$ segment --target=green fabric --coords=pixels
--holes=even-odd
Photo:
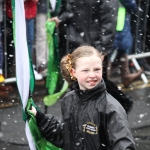
[[[51,106],[55,104],[60,97],[61,97],[68,88],[68,84],[65,80],[62,88],[61,91],[52,95],[45,96],[43,100],[45,105],[47,106]]]
[[[16,34],[15,29],[15,0],[11,0],[11,5],[12,3],[11,7],[12,9],[13,23],[13,34],[14,44],[16,40],[15,39],[15,32]]]
[[[56,34],[54,34],[55,32],[55,28],[56,24],[55,22],[51,22],[47,21],[46,24],[47,39],[48,43],[49,51],[48,68],[48,72],[46,80],[46,86],[48,90],[48,94],[50,95],[45,96],[43,101],[46,106],[50,106],[54,105],[62,94],[67,90],[68,86],[65,81],[64,84],[66,86],[63,86],[60,92],[56,93],[55,94],[56,87],[58,83],[58,80],[60,76],[60,72],[58,67],[59,65],[59,60],[58,55],[59,57],[58,50],[58,38]]]
[[[33,93],[34,89],[35,81],[35,77],[33,72],[33,68],[31,59],[29,59],[30,69],[30,89],[31,95]],[[29,52],[28,51],[28,53],[29,53]]]
[[[46,87],[48,90],[48,95],[44,97],[44,103],[46,106],[50,106],[54,105],[61,96],[67,89],[68,88],[68,84],[65,82],[60,92],[56,93],[55,92],[58,85],[58,80],[61,79],[59,65],[59,54],[58,39],[58,35],[56,34],[56,30],[55,28],[56,24],[55,22],[51,22],[47,21],[46,23],[46,27],[47,37],[49,51],[48,64],[48,72],[46,80]],[[57,0],[56,3],[56,7],[54,12],[54,16],[58,16],[59,11],[61,3],[61,0]],[[51,14],[49,13],[48,12],[48,17],[51,18]]]
[[[59,74],[58,61],[59,61],[58,58],[58,42],[56,41],[57,39],[54,34],[56,24],[53,20],[53,22],[47,21],[46,24],[47,40],[49,52],[48,63],[48,71],[46,81],[46,87],[48,90],[48,94],[54,94],[57,84]]]
[[[124,27],[125,19],[126,13],[126,9],[123,7],[119,7],[118,12],[117,23],[116,30],[118,31],[122,31]]]
[[[27,111],[30,117],[28,123],[30,130],[36,146],[37,150],[62,150],[62,149],[55,146],[49,142],[44,138],[43,137],[41,134],[41,133],[38,127],[37,128],[37,123],[35,118],[33,114],[29,111],[32,105],[33,106],[37,108],[35,109],[38,109],[35,105],[32,99],[33,98],[30,98],[27,105]]]

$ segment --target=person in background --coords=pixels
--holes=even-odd
[[[12,86],[8,85],[6,85],[3,83],[5,80],[4,76],[3,75],[3,62],[4,64],[3,59],[4,54],[3,51],[2,34],[2,28],[3,14],[3,0],[0,0],[0,98],[7,98],[9,96],[9,92],[12,92],[14,90]],[[12,106],[12,104],[8,103],[10,104],[5,104],[5,106],[4,105],[4,103],[2,107],[8,106]]]
[[[6,7],[5,5],[6,11],[6,36],[7,40],[6,44],[7,60],[6,59],[7,64],[5,64],[7,68],[7,72],[6,70],[7,73],[5,78],[9,78],[13,76],[14,76],[12,67],[14,66],[12,65],[16,65],[12,62],[14,61],[14,56],[15,52],[13,51],[15,51],[14,47],[13,32],[13,27],[12,29],[13,24],[12,15],[11,4],[11,0],[6,0],[5,3]]]
[[[100,1],[89,1],[83,0],[82,3],[78,0],[68,1],[63,0],[60,12],[58,17],[54,17],[48,20],[50,21],[54,21],[56,22],[56,26],[59,27],[59,38],[60,58],[61,58],[66,54],[70,52],[77,47],[83,44],[88,44],[93,46],[98,49],[102,49],[103,52],[109,54],[112,50],[114,37],[116,31],[115,31],[117,15],[118,7],[118,1],[116,0],[111,0],[108,2],[104,0]]]
[[[121,77],[124,87],[129,87],[134,80],[138,79],[143,71],[142,69],[141,69],[134,73],[130,73],[129,64],[128,55],[131,54],[131,50],[133,45],[133,40],[131,32],[130,17],[131,13],[136,13],[138,8],[135,0],[120,0],[120,5],[118,13],[118,21],[116,29],[117,30],[114,42],[114,50],[115,48],[118,52],[118,62],[121,72]],[[110,69],[111,63],[112,62],[108,61],[108,71],[107,75],[109,75],[111,71]]]
[[[32,60],[33,54],[34,35],[34,24],[37,11],[37,4],[38,0],[25,0],[24,3],[25,14],[26,22],[27,40],[28,47],[31,60]],[[12,21],[13,23],[12,17],[11,0],[6,0],[6,9],[7,23],[6,21],[7,27],[7,62],[8,67],[7,73],[8,71],[8,77],[11,76],[12,72],[12,67],[14,56],[14,47],[13,34]],[[35,65],[33,65],[34,72],[35,78],[36,80],[40,80],[42,79],[42,75],[38,74],[38,73],[35,68]]]
[[[98,150],[111,149],[117,150],[121,149],[126,150],[136,150],[135,145],[129,126],[127,119],[127,116],[124,110],[117,100],[107,93],[105,84],[102,78],[102,64],[103,62],[102,57],[103,57],[101,52],[90,46],[81,46],[76,49],[71,53],[67,55],[62,58],[60,63],[62,74],[64,78],[74,89],[66,94],[61,100],[62,120],[61,124],[52,116],[48,118],[45,114],[36,110],[33,106],[30,112],[33,113],[36,118],[37,124],[41,132],[42,136],[56,146],[62,148],[66,150],[71,150],[75,149],[80,150]]]
[[[30,54],[31,60],[33,59],[33,46],[35,38],[35,34],[34,29],[35,29],[34,27],[35,23],[35,19],[37,12],[37,4],[38,0],[25,0],[24,3],[25,11],[26,23],[27,39],[28,46]],[[33,69],[35,77],[36,80],[40,80],[42,79],[42,75],[38,74],[37,70],[34,68],[36,68],[34,64],[33,65]]]
[[[0,97],[3,98],[1,97],[5,98],[9,96],[9,94],[5,91],[6,90],[1,88],[2,86],[2,81],[3,83],[5,79],[3,75],[3,54],[4,56],[3,52],[2,37],[2,28],[3,14],[3,0],[0,0]]]
[[[47,69],[48,53],[48,46],[47,44],[45,24],[47,20],[48,16],[47,18],[48,10],[48,0],[39,0],[37,9],[36,22],[36,37],[35,42],[36,58],[36,67],[38,71],[42,76],[46,76]]]
[[[4,64],[3,59],[4,55],[3,51],[2,38],[2,28],[3,14],[3,0],[0,0],[0,83],[3,82],[4,82],[5,78],[4,80],[3,71],[3,62]]]

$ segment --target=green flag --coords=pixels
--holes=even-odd
[[[56,91],[56,87],[58,86],[58,82],[59,78],[61,78],[60,74],[59,63],[59,49],[58,40],[58,36],[56,32],[56,27],[55,29],[56,24],[53,20],[53,22],[47,21],[46,24],[47,40],[49,52],[48,63],[48,72],[46,80],[46,87],[48,90],[48,95],[44,97],[43,101],[46,106],[50,106],[54,105],[64,92],[67,90],[68,86],[67,82],[65,80],[62,87],[62,88],[59,92],[55,93]],[[60,8],[61,2],[61,0],[57,0],[56,3],[54,12],[54,16],[57,16]],[[52,14],[48,13],[48,17],[51,17],[51,15]]]
[[[49,142],[45,140],[45,139],[41,134],[37,126],[35,117],[29,112],[31,106],[35,106],[36,109],[38,109],[34,103],[33,99],[32,98],[32,94],[34,90],[34,77],[31,59],[30,58],[27,44],[26,33],[25,13],[24,10],[24,0],[12,0],[11,2],[12,6],[13,20],[13,33],[15,44],[15,55],[16,69],[16,73],[17,85],[22,105],[23,115],[23,119],[25,122],[25,131],[29,145],[30,149],[33,150],[60,150],[60,148],[58,148]]]

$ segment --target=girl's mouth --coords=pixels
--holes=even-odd
[[[90,86],[94,86],[96,84],[96,80],[92,80],[94,81],[88,81],[88,83]]]

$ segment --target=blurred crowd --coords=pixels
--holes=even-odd
[[[128,60],[128,56],[131,54],[141,53],[150,51],[150,21],[149,14],[150,16],[149,0],[122,0],[117,2],[119,6],[118,11],[116,31],[112,53],[115,49],[117,51],[117,55],[113,61],[111,59],[112,54],[110,53],[108,58],[107,65],[107,78],[109,79],[111,74],[113,65],[118,65],[121,71],[120,75],[124,86],[127,87],[135,80],[140,77],[140,76],[143,71],[146,75],[150,75],[150,62],[149,57],[143,58],[137,60],[142,69],[138,70],[134,69],[134,64]],[[35,80],[42,80],[47,75],[48,57],[48,47],[47,43],[46,34],[45,24],[48,18],[48,12],[54,17],[53,9],[49,0],[25,0],[24,3],[25,14],[27,37],[27,42],[30,55],[33,65]],[[9,95],[4,90],[13,91],[12,87],[4,84],[1,84],[8,78],[15,77],[15,70],[14,72],[15,64],[15,49],[13,37],[13,21],[11,5],[11,0],[0,0],[0,84],[0,97],[6,97]],[[65,39],[65,33],[61,33],[60,36],[61,39],[59,45],[63,48],[63,39]],[[60,52],[60,58],[67,52],[65,50],[64,54]]]

